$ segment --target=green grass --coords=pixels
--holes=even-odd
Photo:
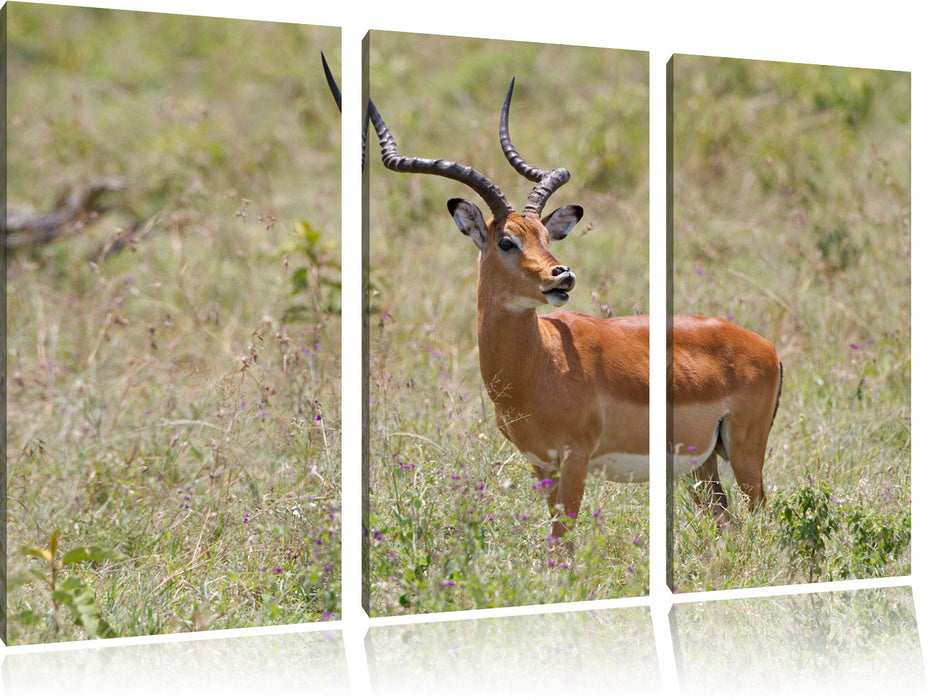
[[[458,232],[444,206],[450,196],[479,200],[466,186],[438,178],[393,173],[384,169],[373,146],[370,155],[370,390],[369,586],[371,613],[385,615],[645,595],[648,585],[648,486],[622,486],[590,479],[575,536],[577,551],[572,566],[549,552],[547,507],[522,456],[496,431],[492,407],[480,380],[475,332],[476,248]],[[646,54],[568,47],[374,32],[370,41],[370,91],[404,155],[449,159],[473,166],[497,183],[514,204],[521,207],[530,189],[503,158],[497,138],[497,117],[511,76],[517,79],[511,111],[511,136],[521,154],[539,167],[568,167],[573,179],[553,196],[543,212],[573,202],[585,208],[583,223],[553,251],[579,278],[568,308],[595,314],[645,312],[648,304],[648,114]]]
[[[339,116],[323,81],[316,78],[323,49],[338,70],[339,32],[331,29],[12,3],[9,7],[8,200],[11,206],[43,212],[52,208],[59,189],[107,176],[124,178],[128,190],[111,196],[116,208],[74,236],[9,259],[7,275],[9,623],[8,641],[20,644],[85,638],[87,631],[51,603],[47,563],[21,548],[44,548],[57,530],[60,552],[87,545],[120,551],[127,558],[68,564],[64,573],[84,581],[112,631],[122,636],[319,620],[339,613],[340,443],[338,244],[340,237]],[[102,243],[139,222],[150,222],[153,230],[135,247],[103,260],[93,254]]]
[[[910,79],[908,73],[678,56],[674,65],[674,311],[727,317],[773,341],[785,368],[783,394],[769,444],[764,474],[770,505],[759,513],[749,514],[734,493],[735,527],[719,533],[708,516],[695,510],[682,483],[675,489],[674,574],[677,591],[700,590],[909,574],[910,434]]]

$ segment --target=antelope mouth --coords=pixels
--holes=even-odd
[[[574,288],[576,279],[572,272],[567,270],[553,280],[549,287],[542,289],[542,292],[548,302],[553,306],[561,306],[569,300],[569,292]]]

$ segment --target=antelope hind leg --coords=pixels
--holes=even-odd
[[[693,498],[699,506],[705,508],[711,508],[718,524],[726,524],[729,519],[727,495],[719,479],[717,468],[717,455],[714,451],[693,473],[695,484],[693,490]]]

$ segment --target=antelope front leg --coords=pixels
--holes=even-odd
[[[557,521],[559,512],[557,506],[558,502],[560,473],[558,469],[535,466],[533,468],[536,481],[535,488],[540,491],[545,495],[547,502],[550,516],[554,523],[553,530],[555,536],[555,522]]]
[[[588,456],[583,452],[569,450],[565,455],[560,464],[558,495],[558,501],[552,510],[553,518],[552,537],[561,539],[566,537],[565,544],[571,552],[574,543],[569,535],[575,519],[578,515],[583,499],[588,468]]]

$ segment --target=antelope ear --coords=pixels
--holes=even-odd
[[[450,213],[460,231],[471,239],[478,248],[483,251],[487,248],[487,228],[485,220],[480,210],[475,204],[459,198],[453,198],[448,201],[447,206]]]
[[[554,211],[541,220],[550,235],[550,239],[556,241],[561,240],[566,237],[573,228],[581,219],[584,213],[583,208],[577,205],[568,205]]]

